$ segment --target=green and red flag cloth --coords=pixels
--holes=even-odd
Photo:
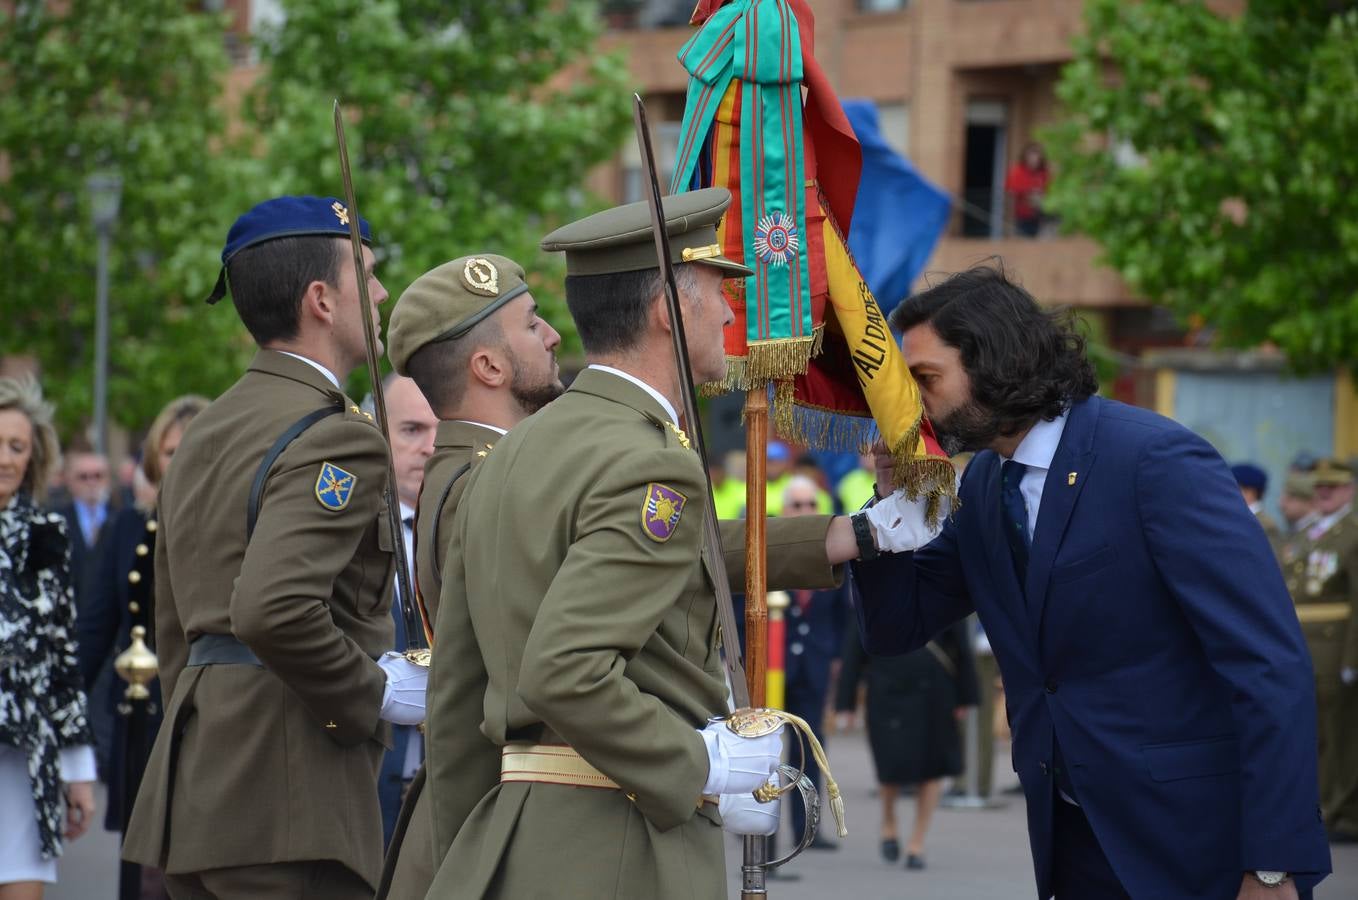
[[[750,278],[727,280],[725,289],[737,319],[726,331],[727,378],[712,391],[772,388],[774,430],[784,438],[816,448],[864,449],[879,436],[896,457],[897,484],[913,496],[953,496],[955,472],[934,438],[914,382],[877,303],[847,248],[847,236],[861,171],[861,150],[852,128],[813,53],[814,18],[805,0],[702,0],[691,19],[700,28],[679,52],[679,61],[691,75],[670,193],[718,184],[732,190],[732,206],[718,229],[723,253],[756,271]]]

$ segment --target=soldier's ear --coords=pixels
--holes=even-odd
[[[472,377],[489,388],[498,389],[508,384],[513,376],[505,355],[496,348],[483,346],[474,350],[469,361],[469,372]]]
[[[309,283],[304,290],[299,307],[299,326],[308,318],[331,327],[337,319],[336,299],[332,288],[323,281],[317,280]]]

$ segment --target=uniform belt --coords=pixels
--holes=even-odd
[[[537,744],[511,743],[502,747],[500,783],[519,782],[543,783],[620,790],[620,786],[593,766],[571,747],[563,744]],[[704,794],[698,803],[718,803],[718,797]],[[630,793],[628,799],[636,799]]]
[[[1296,609],[1299,620],[1302,624],[1325,623],[1345,620],[1349,618],[1351,609],[1350,604],[1345,602],[1328,602],[1326,603],[1305,603],[1297,605]]]
[[[249,648],[232,635],[206,633],[198,636],[190,643],[188,663],[189,667],[216,665],[250,665],[262,668],[262,663]]]
[[[619,790],[620,786],[589,763],[569,746],[554,744],[516,744],[502,746],[501,782],[538,782]]]

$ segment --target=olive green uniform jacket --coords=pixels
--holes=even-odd
[[[379,718],[386,677],[373,660],[394,643],[390,611],[391,535],[382,507],[387,455],[380,431],[320,372],[301,360],[268,350],[259,352],[242,378],[190,424],[161,489],[155,567],[157,652],[167,710],[134,809],[123,852],[127,859],[177,874],[220,868],[312,860],[336,860],[375,886],[382,862],[382,832],[376,780],[390,729]],[[270,468],[253,537],[247,539],[247,502],[255,472],[274,441],[305,414],[330,405],[341,410],[309,427],[285,449]],[[235,635],[263,664],[187,666],[190,642],[202,634]],[[322,473],[335,480],[354,479],[333,490]]]
[[[716,807],[700,800],[709,769],[704,742],[695,731],[729,707],[720,657],[715,593],[701,553],[705,476],[698,453],[685,448],[658,401],[641,388],[610,373],[586,369],[563,396],[510,432],[473,473],[453,524],[429,693],[427,790],[433,804],[435,856],[442,860],[429,897],[717,898],[726,895],[723,844]],[[494,745],[551,738],[569,744],[622,790],[539,783],[497,783],[498,776],[468,761],[464,736],[477,728]],[[770,587],[832,587],[839,575],[827,562],[824,546],[828,517],[771,520],[768,534]],[[739,524],[725,529],[732,580],[744,578]],[[448,613],[464,606],[469,609],[472,643],[449,653],[465,624]],[[474,711],[465,701],[470,693],[482,701]]]
[[[502,435],[496,430],[466,421],[441,421],[437,429],[433,453],[425,465],[425,478],[418,504],[415,535],[417,584],[431,628],[437,620],[442,573],[445,569],[453,518],[467,482],[467,473],[488,454]],[[422,765],[408,789],[387,854],[377,898],[389,897],[398,900],[422,900],[426,895],[437,868],[433,845],[432,822],[428,795],[424,790],[428,771]],[[481,775],[477,782],[498,777],[499,750],[474,728],[457,738],[466,745],[462,753],[478,764]],[[455,631],[454,639],[470,638],[471,630],[465,604],[450,612],[463,624]],[[471,715],[479,713],[481,692],[472,692],[462,699]],[[475,653],[473,643],[448,652]]]
[[[1328,826],[1358,835],[1358,685],[1343,685],[1340,673],[1345,669],[1358,669],[1358,516],[1345,515],[1315,539],[1303,536],[1293,544],[1285,572],[1312,658],[1317,684],[1318,728],[1320,748],[1320,781],[1322,810]]]

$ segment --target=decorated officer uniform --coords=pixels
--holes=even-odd
[[[528,290],[522,266],[502,256],[483,254],[455,259],[422,275],[401,295],[390,317],[387,353],[397,374],[408,375],[409,358],[429,343],[458,340],[499,309]],[[446,419],[438,424],[433,453],[425,463],[425,477],[417,509],[415,562],[421,606],[432,629],[440,612],[438,603],[449,550],[452,522],[471,469],[487,456],[504,432],[486,424]],[[436,871],[428,796],[424,790],[428,770],[422,765],[410,786],[385,862],[379,897],[424,898]],[[468,778],[471,784],[498,777],[500,756],[498,749],[474,728],[450,737],[458,742],[466,767],[481,772],[481,778]],[[470,661],[476,674],[482,670],[464,603],[447,611],[458,624],[447,629],[449,645],[439,645],[439,653],[451,666]],[[484,682],[479,691],[468,691],[462,699],[469,715],[477,715],[484,690]],[[481,797],[478,793],[464,801],[468,810]]]
[[[166,712],[137,800],[123,853],[128,859],[208,884],[217,896],[301,896],[303,881],[327,897],[369,896],[381,868],[382,832],[376,781],[389,729],[379,719],[387,677],[373,661],[394,642],[390,600],[393,540],[383,509],[387,449],[379,431],[318,364],[287,353],[261,348],[240,380],[198,416],[185,435],[161,489],[155,554],[156,634]],[[236,221],[222,259],[276,236],[347,235],[347,213],[337,200],[308,197],[267,200]],[[283,435],[313,413],[313,422],[288,443],[262,473],[261,464]],[[258,472],[257,517],[249,515]]]
[[[1287,567],[1288,581],[1312,658],[1317,684],[1322,812],[1329,829],[1358,837],[1358,517],[1348,505],[1337,512],[1320,518],[1306,531],[1304,541],[1296,545],[1295,558]],[[1311,475],[1315,485],[1352,483],[1353,473],[1341,463],[1325,460]]]
[[[701,554],[705,479],[702,464],[661,394],[626,374],[592,365],[580,374],[564,395],[513,429],[473,472],[453,523],[429,690],[429,783],[440,867],[429,897],[718,898],[726,895],[723,843],[717,808],[701,796],[709,770],[707,754],[696,729],[727,710],[727,690],[719,658],[715,593]],[[597,274],[641,270],[657,266],[645,204],[632,204],[563,227],[542,242],[545,249],[567,251],[568,274]],[[769,521],[769,587],[828,587],[838,580],[824,553],[828,517]],[[740,273],[748,271],[719,256],[714,225],[729,202],[729,193],[719,188],[667,198],[665,213],[675,260],[693,258]],[[468,773],[454,747],[458,735],[478,730],[504,751],[499,779]],[[454,604],[467,607],[482,670],[475,675],[444,652],[459,625],[447,615]],[[735,522],[722,527],[731,579],[743,580],[743,528]],[[459,698],[484,682],[479,709],[468,711]],[[469,811],[464,798],[483,794]]]

